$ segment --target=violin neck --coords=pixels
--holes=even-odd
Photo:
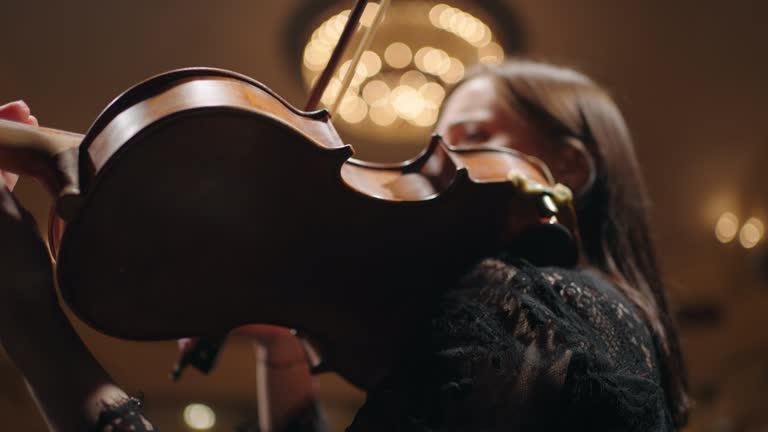
[[[77,151],[84,137],[83,135],[52,129],[33,126],[4,120],[0,120],[0,170],[3,170],[34,177],[41,181],[55,198],[59,199],[64,195],[70,196],[79,193],[79,189],[77,185]]]
[[[41,174],[41,170],[45,170],[48,160],[69,149],[78,147],[84,137],[78,134],[23,124],[4,120],[0,120],[0,169],[22,174],[36,176]]]

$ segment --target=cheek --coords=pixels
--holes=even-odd
[[[578,195],[581,189],[584,185],[586,181],[586,178],[578,173],[572,172],[562,176],[558,179],[556,179],[558,182],[568,186],[575,195]]]
[[[496,133],[501,141],[503,141],[503,146],[519,151],[528,155],[537,157],[541,159],[547,159],[551,152],[551,147],[546,141],[542,139],[533,131],[523,125],[518,125],[514,127],[507,126],[501,133]]]
[[[586,159],[580,154],[576,154],[573,158],[566,161],[564,161],[564,166],[560,168],[559,176],[556,180],[571,188],[574,194],[579,194],[589,181],[592,176],[592,171],[593,169]]]
[[[496,146],[509,148],[523,153],[529,155],[538,157],[542,156],[541,147],[531,137],[524,133],[518,132],[512,132],[505,130],[494,130],[489,140],[489,144]]]
[[[504,134],[493,134],[488,140],[485,144],[491,146],[503,148],[508,148],[523,152],[525,153],[525,151],[517,146],[513,140],[508,136]]]

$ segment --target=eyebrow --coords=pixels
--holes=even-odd
[[[494,116],[491,110],[484,110],[478,113],[475,113],[461,117],[457,120],[450,123],[445,126],[446,131],[462,125],[473,122],[487,121],[493,119]]]

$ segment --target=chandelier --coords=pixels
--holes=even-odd
[[[344,93],[333,122],[343,135],[356,137],[356,149],[360,150],[359,140],[367,141],[396,138],[400,143],[424,142],[432,131],[449,87],[461,80],[470,66],[477,64],[499,64],[505,59],[505,52],[497,23],[476,2],[456,1],[444,2],[417,0],[394,0],[391,5],[369,48],[363,53],[348,90]],[[317,24],[303,42],[301,58],[302,81],[306,89],[310,88],[326,65],[347,21],[350,11],[329,7],[321,14]],[[320,101],[326,107],[330,107],[339,95],[343,78],[350,66],[351,53],[347,52]],[[361,40],[363,31],[372,24],[379,6],[377,2],[368,2],[362,16],[360,26],[351,43],[352,47]]]

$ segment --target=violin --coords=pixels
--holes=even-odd
[[[160,340],[194,336],[220,335],[244,324],[263,323],[291,327],[338,345],[392,331],[387,326],[413,302],[458,278],[469,265],[502,250],[509,250],[536,263],[570,265],[578,259],[578,233],[569,189],[556,183],[543,163],[508,148],[452,146],[436,134],[418,158],[394,164],[369,163],[353,158],[353,146],[342,142],[326,109],[296,109],[263,84],[243,75],[219,69],[193,68],[168,72],[140,83],[116,98],[99,116],[85,135],[0,121],[0,168],[40,178],[55,200],[49,238],[56,261],[60,295],[80,319],[106,334],[132,340]],[[357,1],[329,67],[339,58],[345,36],[353,31],[366,2]]]

